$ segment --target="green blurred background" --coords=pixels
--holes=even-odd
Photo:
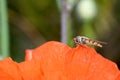
[[[109,0],[111,1],[103,0],[67,0],[67,3],[66,0],[0,0],[0,54],[1,52],[0,57],[1,59],[7,57],[7,56],[11,56],[14,61],[20,62],[24,60],[25,50],[28,49],[33,49],[38,46],[39,46],[44,43],[51,40],[61,41],[73,47],[73,41],[72,39],[76,36],[80,35],[89,37],[93,39],[97,39],[98,40],[107,42],[108,44],[102,48],[96,48],[97,51],[105,57],[115,62],[120,66],[120,41],[119,43],[120,37],[120,5],[120,0]],[[65,17],[62,15],[66,15]]]

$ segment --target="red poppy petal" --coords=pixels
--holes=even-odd
[[[118,74],[120,74],[118,69],[115,63],[111,62],[111,61],[104,58],[100,55],[98,53],[97,54],[95,50],[86,46],[81,46],[77,47],[73,49],[69,52],[68,51],[68,56],[70,57],[67,57],[66,62],[66,71],[69,78],[69,79],[73,80],[74,79],[89,80],[115,80],[115,78],[116,78]]]
[[[115,63],[111,62],[111,61],[104,58],[100,55],[93,49],[89,47],[82,45],[78,47],[72,49],[66,45],[61,43],[52,41],[53,42],[49,42],[33,50],[33,59],[35,60],[39,60],[40,63],[41,61],[41,66],[46,78],[50,80],[64,79],[71,80],[97,80],[95,79],[102,80],[115,80],[115,79],[119,73],[119,71]]]
[[[25,61],[28,61],[32,59],[32,51],[34,50],[27,49],[26,52],[25,57]]]
[[[50,42],[49,42],[33,50],[33,56],[32,60],[33,59],[40,62],[41,64],[41,68],[43,71],[45,80],[56,80],[61,79],[59,80],[64,80],[67,78],[65,77],[64,76],[64,70],[65,72],[64,68],[65,56],[67,54],[64,54],[70,50],[68,49],[72,49],[71,48],[64,44],[57,42],[52,41]]]
[[[120,71],[119,73],[115,80],[120,80]]]
[[[43,75],[42,71],[40,67],[40,63],[36,61],[32,60],[33,61],[26,61],[21,63],[17,63],[11,60],[13,59],[10,58],[6,58],[8,59],[1,60],[0,63],[0,80],[41,80],[42,79],[42,75]]]
[[[82,45],[75,48],[71,48],[66,45],[65,44],[53,41],[51,42],[49,42],[37,48],[32,51],[32,59],[28,60],[18,64],[18,63],[12,61],[10,58],[0,61],[0,80],[119,80],[120,78],[120,72],[117,67],[115,63],[111,62],[111,61],[104,58],[100,55],[93,49],[89,47]]]
[[[40,62],[39,62],[32,60],[30,61],[26,61],[19,64],[19,70],[23,79],[24,80],[41,80],[42,78],[43,73],[42,72],[40,65]]]
[[[15,62],[11,60],[13,59],[10,58],[6,58],[8,59],[1,60],[0,63],[0,80],[22,80],[22,79],[20,75],[19,69],[18,68],[18,64]]]

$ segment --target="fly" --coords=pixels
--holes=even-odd
[[[77,46],[81,44],[94,45],[92,46],[104,47],[102,46],[108,44],[106,42],[96,41],[98,40],[93,40],[87,37],[82,36],[78,36],[74,38],[74,42],[76,45]]]

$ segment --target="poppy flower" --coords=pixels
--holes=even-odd
[[[15,62],[10,58],[5,59],[0,61],[0,80],[120,80],[120,72],[115,63],[103,57],[94,50],[94,49],[84,45],[81,45],[75,48],[71,48],[65,44],[59,42],[53,41],[51,41],[44,44],[43,45],[32,50],[26,50],[26,54],[25,61],[24,61],[20,63]]]

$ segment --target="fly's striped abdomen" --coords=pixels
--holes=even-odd
[[[102,43],[101,45],[98,41],[91,40],[87,40],[85,41],[86,43],[87,44],[95,46],[102,47]]]

